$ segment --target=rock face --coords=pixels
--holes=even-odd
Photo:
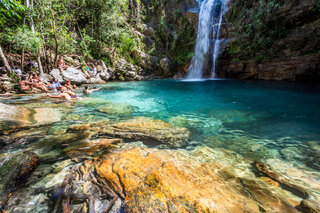
[[[224,16],[224,22],[221,37],[229,39],[229,43],[221,54],[217,76],[224,78],[254,79],[273,80],[306,81],[320,81],[320,56],[319,52],[320,44],[319,36],[320,28],[320,8],[317,1],[310,0],[295,2],[287,0],[282,1],[278,0],[273,2],[263,1],[247,1],[247,3],[240,3],[235,0],[230,0],[228,5],[229,9]]]
[[[261,62],[230,62],[228,58],[228,60],[221,60],[219,66],[217,73],[219,77],[224,78],[249,79],[276,80],[299,81],[316,81],[320,80],[320,55],[318,56],[294,57],[287,59],[283,59],[269,60]]]
[[[23,153],[18,153],[10,157],[4,162],[1,164],[0,169],[0,210],[3,209],[5,204],[10,196],[10,194],[14,191],[22,184],[27,180],[30,175],[36,168],[39,164],[39,157],[35,153],[29,152],[21,152]]]
[[[100,177],[105,178],[114,191],[115,191],[124,198],[126,212],[259,212],[263,211],[268,212],[299,212],[293,207],[299,203],[290,201],[290,197],[283,197],[283,201],[277,194],[278,188],[253,179],[240,178],[236,172],[232,173],[232,168],[213,161],[204,162],[187,156],[178,151],[155,150],[143,148],[135,147],[110,154],[103,161],[96,163],[96,169]]]

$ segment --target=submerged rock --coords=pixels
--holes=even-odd
[[[172,125],[161,120],[154,120],[150,118],[144,117],[136,117],[136,118],[123,122],[110,125],[106,128],[104,128],[102,132],[105,134],[110,135],[114,137],[118,137],[135,140],[140,140],[148,142],[157,141],[175,147],[180,147],[186,145],[190,137],[190,133],[187,129],[173,126]]]
[[[85,97],[87,98],[80,99],[77,103],[78,105],[85,106],[92,106],[105,105],[109,105],[110,103],[111,102],[107,100],[102,98],[93,98]]]
[[[2,164],[0,168],[0,209],[3,209],[12,192],[14,191],[27,180],[30,175],[36,168],[39,164],[39,157],[35,153],[26,151],[27,152],[18,153],[11,156],[4,162]]]
[[[298,212],[294,207],[300,202],[294,196],[284,192],[279,193],[283,189],[276,189],[268,184],[255,178],[253,173],[244,177],[240,169],[243,163],[229,162],[233,164],[221,164],[214,160],[206,160],[205,150],[200,150],[202,155],[200,158],[193,156],[195,153],[186,156],[185,152],[150,149],[138,147],[130,147],[123,150],[109,154],[100,162],[96,163],[96,170],[100,177],[105,178],[114,191],[115,191],[124,198],[125,208],[125,212],[262,212]]]
[[[68,129],[75,131],[79,131],[88,135],[91,137],[101,135],[111,136],[111,137],[127,139],[131,141],[138,141],[140,140],[146,143],[150,143],[153,145],[160,143],[166,144],[173,147],[180,147],[186,145],[190,137],[190,133],[187,129],[173,126],[172,125],[161,120],[154,120],[150,118],[144,117],[136,117],[136,118],[122,122],[118,123],[111,123],[107,120],[99,121],[90,123],[86,123],[71,125]]]
[[[15,126],[23,126],[31,124],[30,117],[31,112],[27,109],[24,107],[9,105],[4,104],[0,103],[0,131],[6,130],[10,129]]]
[[[60,121],[62,116],[59,110],[51,108],[37,108],[33,110],[35,111],[35,112],[33,116],[35,122],[39,124],[51,124]]]
[[[127,116],[131,115],[134,111],[134,107],[126,104],[118,103],[119,104],[115,104],[104,106],[99,107],[98,110],[99,112],[103,112],[109,114],[114,114],[123,116]]]
[[[30,111],[27,107],[8,105],[0,103],[0,131],[7,131],[13,129],[28,127],[35,127],[41,125],[48,125],[60,121],[62,116],[59,109],[53,108],[33,108]]]

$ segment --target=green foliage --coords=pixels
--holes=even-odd
[[[25,7],[17,0],[0,0],[0,26],[3,26],[9,22],[13,21],[11,20],[15,18],[21,19],[20,18],[21,13],[25,10]]]
[[[30,51],[34,54],[38,54],[41,48],[42,40],[40,34],[36,32],[32,32],[28,27],[24,26],[21,27],[14,30],[16,31],[11,33],[13,33],[11,36],[12,39],[16,48],[18,49],[22,49],[23,48],[28,51]]]
[[[192,27],[182,15],[180,9],[169,7],[169,2],[156,0],[145,1],[135,0],[113,0],[109,1],[97,0],[34,0],[32,5],[25,9],[18,0],[0,0],[0,24],[5,24],[0,27],[0,44],[4,46],[5,52],[9,50],[13,53],[21,54],[21,48],[35,55],[41,53],[43,59],[46,52],[46,62],[52,63],[57,51],[57,55],[70,54],[79,54],[82,58],[81,64],[85,68],[85,58],[103,59],[107,66],[112,66],[115,61],[122,58],[133,64],[141,65],[140,51],[160,57],[167,56],[176,64],[181,65],[189,62],[192,58],[195,39],[195,33]],[[148,35],[147,39],[144,25],[146,23],[154,23],[155,35]],[[147,44],[146,39],[152,40]],[[177,5],[180,0],[176,0]]]
[[[16,73],[12,72],[13,73],[10,73],[8,77],[10,78],[11,82],[13,82],[18,83],[20,80],[20,78]]]

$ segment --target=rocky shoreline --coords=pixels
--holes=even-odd
[[[118,212],[122,211],[129,212],[259,212],[320,212],[320,187],[317,174],[278,159],[270,157],[257,162],[222,146],[209,147],[203,144],[190,150],[184,148],[190,139],[190,133],[188,129],[192,123],[183,122],[177,118],[170,123],[181,125],[174,126],[161,120],[142,117],[132,117],[131,107],[113,105],[107,102],[98,102],[89,98],[76,103],[69,104],[37,102],[36,95],[31,95],[28,100],[18,102],[14,105],[0,104],[0,120],[6,123],[1,128],[0,142],[2,149],[0,169],[2,180],[0,187],[1,209],[10,212],[22,211],[27,212]],[[85,106],[94,106],[97,111],[107,115],[116,114],[122,116],[120,120],[104,119],[99,115],[91,117],[87,115],[78,116],[72,111],[76,105]],[[159,145],[152,149],[153,144]],[[252,149],[250,143],[248,148]]]

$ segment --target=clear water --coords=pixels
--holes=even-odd
[[[263,161],[274,163],[281,162],[286,162],[285,166],[289,165],[309,174],[312,173],[312,178],[299,176],[307,181],[311,180],[320,186],[320,84],[311,85],[285,82],[246,81],[232,80],[182,81],[176,80],[155,80],[151,81],[101,84],[102,89],[88,96],[82,95],[81,99],[72,103],[64,103],[53,106],[55,100],[46,99],[40,103],[39,107],[60,107],[64,113],[64,117],[60,122],[47,126],[26,130],[21,139],[16,135],[21,132],[13,133],[8,137],[18,137],[17,141],[3,147],[0,151],[0,163],[7,155],[23,150],[31,150],[40,156],[40,165],[25,185],[14,194],[15,198],[10,200],[8,206],[8,212],[14,212],[18,209],[31,208],[30,212],[50,212],[55,201],[50,198],[52,187],[59,187],[72,166],[76,165],[83,160],[109,151],[107,150],[77,156],[75,161],[65,150],[72,148],[76,150],[85,148],[80,138],[68,129],[70,125],[74,124],[107,119],[113,122],[130,119],[136,116],[144,116],[163,120],[175,126],[187,128],[191,133],[191,138],[187,145],[180,148],[182,152],[191,153],[199,148],[203,150],[217,150],[223,154],[225,150],[233,156],[239,155],[248,162]],[[39,104],[39,95],[34,96],[17,96],[13,98],[0,98],[1,102],[29,107],[33,104]],[[174,149],[163,144],[143,144],[159,148]],[[101,112],[100,107],[113,106],[110,113]],[[200,158],[207,153],[199,152]],[[38,203],[36,211],[33,203]],[[139,142],[132,145],[144,145]],[[81,96],[81,90],[76,92]],[[209,156],[203,156],[204,161]]]
[[[305,153],[304,149],[308,146],[307,142],[315,142],[320,144],[320,86],[283,82],[244,81],[232,80],[215,80],[195,82],[189,82],[174,80],[155,80],[144,82],[118,83],[110,84],[103,89],[95,93],[92,97],[107,99],[113,103],[122,103],[130,105],[135,108],[133,116],[145,116],[163,120],[178,126],[186,126],[192,133],[193,141],[210,146],[215,146],[214,142],[207,139],[212,137],[224,142],[227,149],[238,149],[233,146],[241,140],[245,140],[242,144],[244,150],[255,144],[259,144],[266,148],[266,152],[256,153],[254,161],[266,157],[283,157],[280,150],[290,147],[297,147],[297,158],[301,159],[301,155]],[[310,162],[312,167],[320,169],[318,162]],[[307,163],[309,156],[302,156]]]

